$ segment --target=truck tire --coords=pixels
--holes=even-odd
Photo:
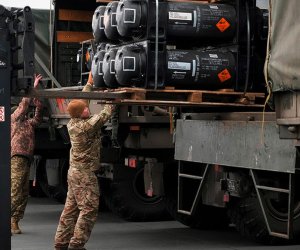
[[[34,190],[45,195],[43,196],[50,197],[48,181],[47,182],[47,177],[45,165],[46,161],[44,158],[41,158],[41,159],[37,165],[36,171],[35,182],[35,187],[31,188],[30,195],[34,196],[33,197],[38,197],[34,195]],[[34,181],[30,181],[30,185],[32,186]],[[41,197],[41,196],[37,196],[39,197]]]
[[[40,161],[37,168],[36,173],[36,184],[48,198],[53,198],[60,203],[64,204],[66,198],[67,190],[67,173],[69,165],[68,163],[68,159],[66,158],[60,158],[59,179],[58,181],[60,183],[56,186],[50,186],[48,183],[47,175],[46,170],[46,158],[43,157]]]
[[[220,208],[199,204],[197,210],[194,215],[188,215],[182,214],[177,212],[177,202],[169,202],[168,207],[168,211],[175,220],[191,228],[199,229],[204,230],[218,230],[227,228],[229,224],[229,220],[227,214],[226,208]]]
[[[144,168],[133,169],[122,165],[118,165],[114,167],[114,181],[100,180],[102,194],[107,205],[112,211],[122,218],[129,221],[153,221],[169,219],[170,217],[166,210],[164,201],[162,196],[147,197],[144,191],[143,170]]]
[[[69,167],[69,159],[67,158],[61,158],[59,164],[59,182],[57,186],[53,187],[52,193],[52,197],[60,203],[64,204],[66,199],[68,188],[67,179],[67,175]]]
[[[270,236],[267,228],[259,202],[257,197],[254,193],[251,197],[247,197],[239,200],[230,206],[229,214],[233,224],[235,224],[237,231],[243,236],[250,239],[260,243],[267,244],[278,244],[287,243],[287,241],[276,237]],[[275,202],[270,199],[266,204],[265,208],[268,215],[269,221],[270,226],[272,231],[277,232],[286,232],[287,228],[287,213],[285,213],[281,206],[282,200]],[[294,218],[294,238],[299,240],[300,234],[300,202],[295,203]]]
[[[164,183],[166,208],[172,217],[179,222],[189,227],[199,229],[222,229],[227,228],[229,224],[229,220],[226,208],[221,208],[210,206],[204,205],[200,202],[196,211],[194,215],[188,215],[177,212],[177,207],[178,171],[176,163],[167,166],[164,177]],[[189,195],[188,193],[184,195]]]
[[[31,179],[29,182],[29,193],[30,197],[47,197],[47,196],[43,190],[38,183],[34,183],[33,179],[32,181]]]

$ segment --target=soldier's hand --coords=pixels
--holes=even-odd
[[[34,89],[35,87],[36,89],[41,79],[43,78],[41,74],[36,75],[35,73]]]
[[[91,71],[90,70],[88,79],[87,83],[91,83],[89,84],[93,85],[93,79]]]

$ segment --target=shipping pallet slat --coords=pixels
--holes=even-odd
[[[235,92],[232,90],[221,90],[217,91],[199,90],[189,90],[167,89],[155,90],[151,89],[131,88],[122,88],[121,92],[130,94],[130,98],[126,99],[127,103],[128,102],[134,103],[140,101],[145,101],[145,103],[153,102],[158,103],[171,103],[181,105],[185,104],[190,105],[197,105],[199,104],[204,105],[212,104],[212,106],[218,105],[222,106],[226,105],[239,106],[252,105],[261,107],[264,101],[265,97],[264,93],[250,93]],[[121,90],[116,90],[115,92],[116,94]]]
[[[264,106],[265,97],[265,93],[255,93],[249,92],[244,94],[243,92],[235,92],[231,90],[220,90],[216,91],[202,90],[190,90],[168,89],[161,89],[153,90],[155,89],[132,88],[122,88],[107,90],[96,90],[92,92],[82,92],[78,87],[74,88],[51,89],[38,91],[32,90],[29,94],[33,97],[42,97],[52,99],[58,98],[71,99],[85,99],[96,100],[100,103],[110,103],[136,105],[157,105],[180,106],[199,106],[226,107],[224,106],[233,107],[238,107],[261,108]]]

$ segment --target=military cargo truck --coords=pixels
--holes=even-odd
[[[103,132],[103,147],[101,167],[102,191],[110,207],[127,219],[156,218],[167,209],[175,219],[189,226],[198,228],[227,227],[230,223],[243,235],[263,243],[274,243],[282,239],[291,242],[299,237],[298,151],[297,84],[299,80],[297,66],[298,54],[291,48],[296,48],[299,35],[297,24],[296,1],[285,2],[273,0],[270,17],[267,10],[257,8],[256,1],[219,1],[198,3],[185,1],[177,6],[175,2],[161,1],[143,1],[125,0],[119,3],[109,4],[102,15],[99,11],[93,12],[103,1],[89,9],[87,4],[76,4],[77,8],[87,8],[94,17],[99,13],[99,20],[109,20],[107,31],[96,36],[111,40],[115,39],[111,33],[115,28],[122,36],[104,54],[102,64],[107,63],[112,70],[112,55],[115,66],[116,83],[104,78],[105,85],[88,95],[66,87],[57,91],[40,91],[29,95],[51,98],[50,123],[58,138],[67,145],[68,141],[65,125],[68,119],[65,108],[69,98],[79,98],[90,99],[92,112],[97,112],[105,102],[120,104],[119,113]],[[67,48],[69,43],[77,46],[71,54],[81,47],[82,56],[85,44],[93,45],[92,36],[74,30],[73,22],[82,22],[78,19],[80,11],[75,13],[71,5],[57,0],[55,26],[56,65],[66,63],[71,71],[72,59],[61,58],[61,48]],[[56,189],[63,185],[68,162],[64,155],[57,157],[54,149],[52,160],[45,154],[44,174],[52,169],[54,174],[61,173],[61,178],[54,178],[51,186]],[[68,76],[65,72],[59,65],[56,75],[57,79]],[[96,54],[97,50],[87,49],[87,61]],[[84,83],[84,73],[78,70],[77,81]],[[266,55],[265,79],[261,76]],[[80,41],[73,38],[76,31],[80,33]],[[105,68],[100,66],[96,72],[103,73]],[[103,87],[112,89],[108,92],[102,91]],[[63,16],[61,9],[69,9]],[[53,174],[43,180],[49,182]]]
[[[130,106],[120,106],[114,127],[109,123],[103,131],[101,155],[102,159],[99,175],[101,186],[101,200],[113,211],[125,219],[137,221],[157,220],[170,218],[164,203],[163,195],[145,194],[144,167],[157,161],[160,166],[173,160],[174,148],[172,141],[172,135],[169,131],[169,116],[168,107]],[[43,12],[45,19],[36,18],[37,25],[46,23],[52,27],[50,35],[48,34],[49,28],[39,27],[35,37],[40,38],[40,33],[45,33],[51,38],[41,43],[46,50],[35,52],[37,69],[45,75],[44,87],[62,88],[64,92],[68,86],[73,90],[80,89],[86,82],[90,62],[88,58],[93,51],[91,49],[93,36],[91,23],[94,11],[99,4],[94,1],[78,1],[74,2],[64,1],[55,1],[54,9],[50,13]],[[64,95],[45,102],[48,108],[45,114],[45,122],[37,129],[36,154],[32,169],[32,194],[39,194],[40,189],[48,196],[64,202],[67,191],[67,173],[69,165],[68,161],[70,144],[66,127],[69,117],[66,111],[66,105],[72,96],[66,99]],[[90,105],[93,114],[101,109],[101,105],[95,99]],[[114,133],[114,140],[110,138]]]

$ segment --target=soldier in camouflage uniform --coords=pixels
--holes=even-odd
[[[59,222],[55,237],[55,250],[61,250],[72,249],[76,250],[83,249],[90,236],[93,227],[97,219],[99,202],[99,188],[97,178],[95,173],[98,169],[100,161],[100,128],[110,119],[114,106],[112,105],[105,105],[103,110],[98,114],[91,116],[89,110],[87,101],[81,100],[72,100],[67,107],[71,118],[67,126],[71,142],[70,159],[70,167],[68,173],[68,190],[66,202],[62,213]],[[88,82],[82,91],[91,91],[93,81],[90,73]]]
[[[23,218],[28,198],[29,190],[29,179],[30,165],[33,155],[35,139],[34,129],[42,121],[42,103],[37,99],[33,99],[33,102],[36,106],[34,118],[29,118],[27,114],[31,99],[29,98],[23,98],[15,111],[11,114],[11,234],[20,234],[21,232],[18,223]],[[35,76],[34,88],[37,88],[38,84],[42,77],[41,75]]]

